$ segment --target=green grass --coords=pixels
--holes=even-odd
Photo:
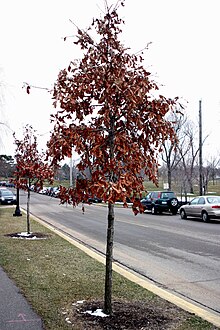
[[[72,328],[65,322],[65,317],[62,312],[68,309],[72,304],[78,300],[103,300],[104,290],[104,265],[96,261],[48,229],[31,219],[31,227],[33,232],[39,232],[50,235],[48,239],[38,240],[23,240],[15,239],[5,236],[5,234],[26,231],[26,217],[13,217],[13,208],[0,207],[0,226],[1,230],[0,239],[0,264],[7,273],[17,284],[21,291],[32,305],[34,309],[42,318],[46,329],[57,330],[63,330]],[[159,304],[162,300],[150,292],[124,278],[117,273],[113,273],[113,299],[119,299],[125,301],[151,301],[151,304]],[[189,318],[186,319],[178,330],[199,329],[213,329],[212,325],[198,317],[188,314]],[[74,329],[81,329],[76,323]]]
[[[220,195],[220,181],[216,181],[213,185],[213,182],[209,182],[208,188],[208,192],[214,192],[217,194],[215,195]]]

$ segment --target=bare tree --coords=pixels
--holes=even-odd
[[[168,119],[172,124],[173,122],[173,128],[176,134],[177,140],[178,141],[171,142],[170,140],[166,140],[163,144],[163,148],[164,152],[162,154],[162,159],[165,165],[166,169],[167,178],[168,186],[168,190],[172,190],[172,174],[175,169],[176,169],[182,158],[178,149],[178,144],[183,138],[184,140],[184,134],[182,133],[182,129],[186,123],[187,121],[187,117],[183,116],[180,112],[177,111],[176,113],[171,113],[168,118]]]
[[[204,188],[204,192],[207,192],[208,190],[208,186],[210,179],[212,180],[212,184],[215,185],[215,180],[217,173],[217,167],[218,167],[220,163],[220,159],[217,157],[212,157],[211,156],[210,161],[207,161],[207,165],[203,168],[203,178]]]
[[[12,156],[4,155],[0,155],[0,176],[5,177],[3,178],[8,178],[13,176],[13,172],[15,171],[14,158],[13,160]]]
[[[186,189],[187,187],[190,193],[194,193],[194,183],[198,181],[198,174],[196,170],[196,166],[198,163],[199,148],[198,137],[198,130],[196,126],[192,121],[188,120],[184,125],[183,130],[183,135],[181,140],[177,147],[181,158],[181,164],[184,171]],[[204,143],[208,136],[207,136],[202,140],[202,145],[204,145]]]

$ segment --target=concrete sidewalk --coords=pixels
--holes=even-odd
[[[10,329],[15,330],[42,330],[43,326],[41,318],[34,312],[32,308],[16,286],[13,281],[9,279],[7,275],[0,266],[0,330],[6,330]]]

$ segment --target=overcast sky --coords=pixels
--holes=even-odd
[[[125,21],[123,28],[122,40],[126,47],[130,47],[134,53],[142,49],[150,42],[153,42],[145,53],[145,66],[153,75],[156,81],[162,85],[161,92],[168,97],[178,96],[188,103],[186,111],[194,121],[198,123],[199,100],[202,99],[203,126],[204,135],[209,134],[206,144],[204,157],[217,154],[220,149],[219,127],[220,121],[220,96],[219,91],[220,81],[220,60],[219,33],[220,29],[219,8],[219,0],[126,0],[124,8],[120,9],[120,15]],[[70,19],[81,28],[89,27],[93,17],[99,17],[104,9],[104,0],[37,0],[0,0],[0,107],[0,122],[6,122],[11,130],[7,129],[1,130],[1,138],[4,142],[0,146],[0,153],[13,154],[14,150],[11,131],[15,131],[18,137],[21,135],[23,125],[32,124],[39,134],[39,141],[42,148],[48,136],[47,132],[51,129],[49,122],[50,113],[54,112],[50,95],[45,89],[32,89],[30,96],[22,89],[23,81],[38,87],[52,88],[59,70],[68,66],[69,61],[79,57],[79,49],[73,45],[73,39],[69,37],[65,43],[63,37],[76,34],[76,30]],[[109,4],[117,2],[109,0]]]

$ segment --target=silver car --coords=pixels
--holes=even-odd
[[[208,222],[211,219],[220,219],[220,196],[198,196],[191,200],[188,204],[181,206],[180,210],[179,211],[181,219],[187,219],[188,215],[190,217],[194,217],[201,218],[204,222]]]

